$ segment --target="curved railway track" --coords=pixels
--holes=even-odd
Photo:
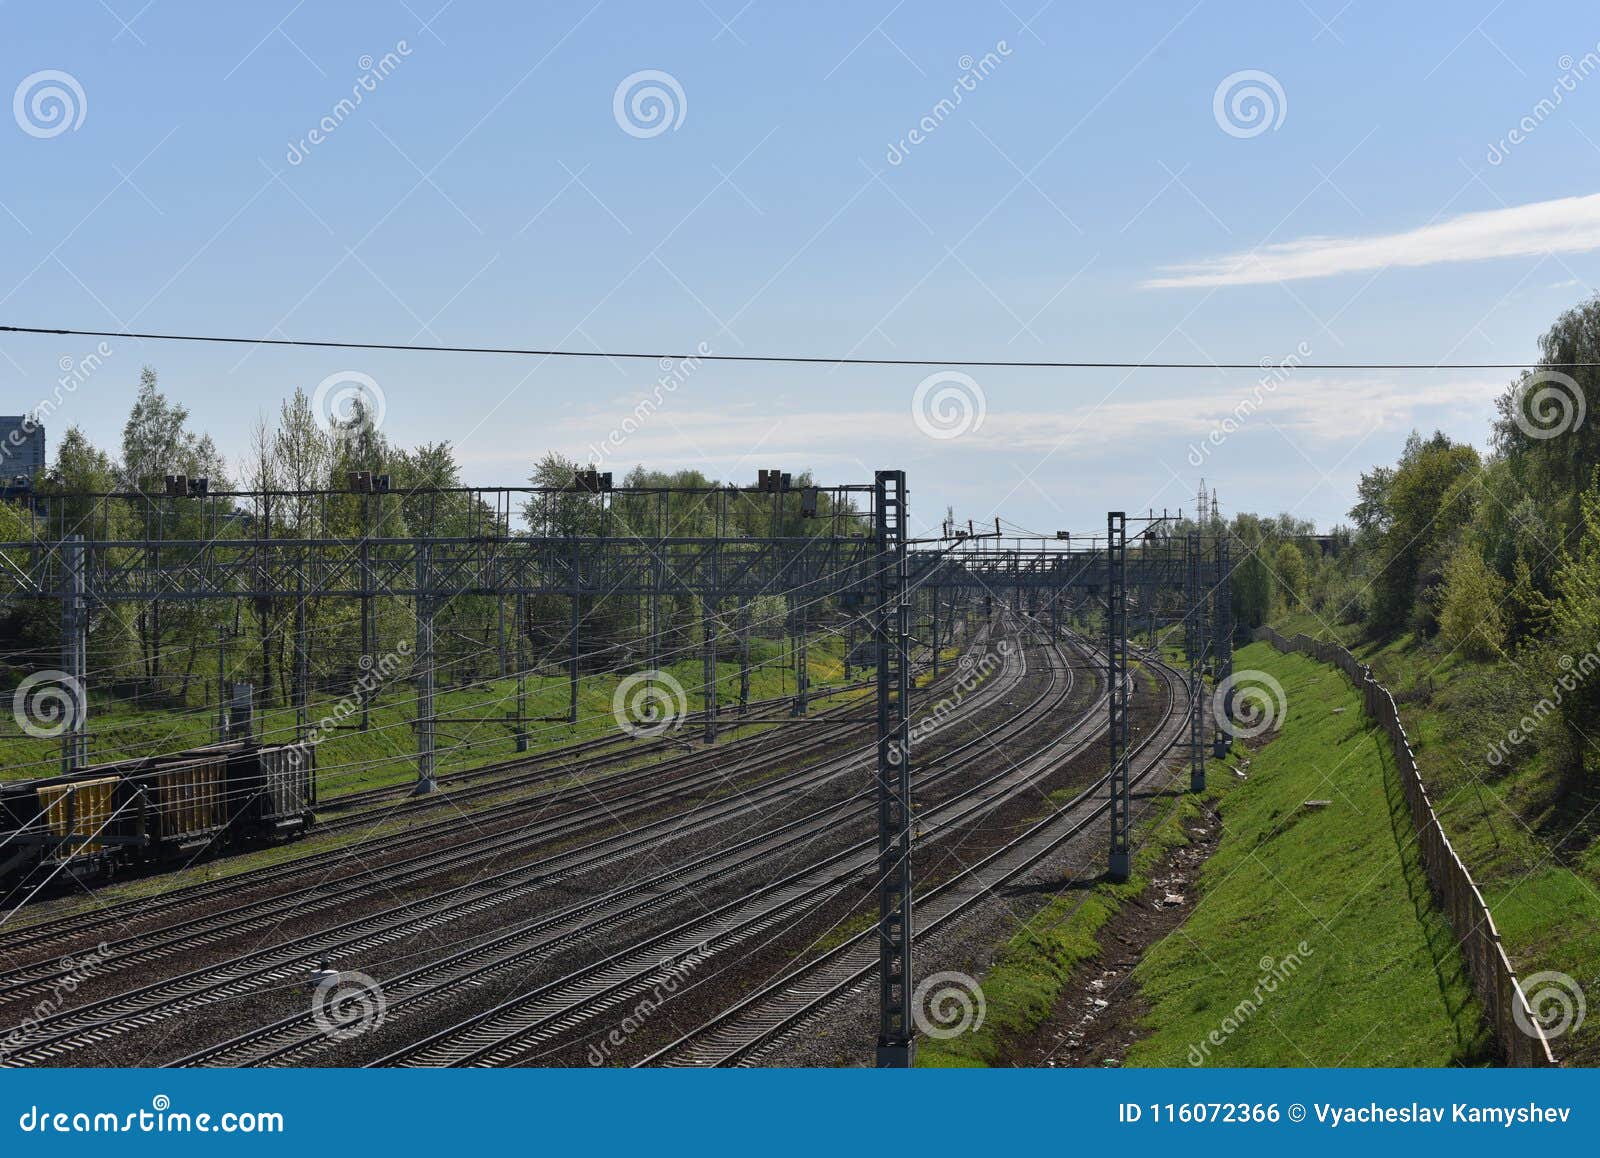
[[[877,973],[876,929],[868,929],[763,986],[733,1006],[637,1063],[641,1066],[730,1066],[752,1064],[764,1053],[824,1013],[828,1007],[866,984]],[[1104,774],[1062,806],[978,862],[962,868],[955,876],[916,896],[919,936],[929,936],[952,924],[997,889],[1025,873],[1062,846],[1105,817],[1109,802],[1101,795],[1109,778]],[[1156,660],[1150,666],[1160,674],[1168,690],[1167,708],[1157,726],[1128,754],[1134,787],[1152,775],[1183,735],[1185,718],[1178,710],[1181,675]]]
[[[524,962],[548,955],[561,947],[596,937],[630,919],[693,898],[697,886],[713,885],[720,879],[783,853],[806,848],[858,811],[867,791],[693,861],[523,926],[492,941],[382,981],[388,1019],[412,1015],[470,987],[479,986]],[[328,1035],[312,1014],[301,1012],[180,1060],[178,1065],[298,1064],[328,1043]],[[929,771],[929,784],[955,773],[971,759],[956,762],[956,757],[975,752],[1018,724],[1014,719],[991,728],[940,758],[946,766]],[[1026,670],[1020,661],[1007,667],[1015,676],[991,687],[985,700],[1003,697],[1019,684]],[[1064,690],[1054,680],[1028,708],[1037,712],[1041,705],[1053,706],[1070,686],[1070,673]],[[844,770],[861,774],[872,749],[853,754]]]
[[[381,1065],[430,1066],[514,1065],[585,1024],[660,984],[664,976],[694,969],[708,959],[752,946],[858,879],[875,864],[876,838],[858,842],[731,902],[422,1040],[375,1063]],[[982,819],[1018,791],[1047,774],[1062,754],[1093,742],[1099,698],[1071,729],[1021,769],[1008,769],[966,787],[954,797],[918,813],[924,840]],[[1021,733],[1049,717],[1062,701],[1049,691],[1009,721]],[[953,771],[968,768],[992,757],[992,742],[974,746]]]
[[[348,895],[348,888],[327,889],[327,874],[357,866],[369,888],[381,871],[383,883],[393,885],[392,873],[420,874],[521,843],[566,837],[600,822],[615,822],[727,780],[727,763],[758,756],[762,767],[828,747],[862,725],[845,720],[836,727],[817,726],[852,709],[847,703],[807,718],[813,729],[801,737],[781,740],[775,749],[768,731],[623,771],[604,773],[604,765],[587,767],[594,779],[494,805],[430,825],[376,833],[371,838],[214,881],[183,887],[156,898],[142,898],[103,906],[91,912],[44,919],[18,927],[0,940],[0,953],[13,958],[28,951],[39,957],[52,946],[57,954],[66,942],[82,944],[101,931],[124,931],[130,921],[148,922],[151,918],[242,891],[253,891],[278,883],[317,878],[295,895],[323,898]],[[141,949],[161,939],[177,940],[221,922],[269,911],[283,899],[280,895],[133,936],[118,937],[106,944],[116,955],[126,948]],[[421,844],[469,836],[496,824],[513,822],[539,813],[540,827],[478,837],[452,846],[448,854],[422,853],[369,871],[364,862]],[[0,971],[0,993],[6,1001],[33,990],[12,988],[48,979],[63,971],[58,962],[39,959]],[[514,792],[519,786],[552,778],[548,771],[527,778],[497,782],[478,791],[460,791],[423,798],[433,806]],[[368,814],[342,818],[316,830],[317,837],[363,826],[378,829],[397,818],[397,810],[378,818]],[[105,972],[116,958],[107,956],[89,975]],[[610,759],[633,760],[638,753],[615,753]],[[550,808],[572,810],[545,817]],[[569,763],[560,770],[569,774],[576,770]],[[219,937],[204,937],[198,944],[214,942]]]
[[[5,1063],[16,1065],[56,1062],[77,1050],[227,998],[247,994],[274,983],[305,978],[309,964],[322,954],[351,952],[373,948],[511,900],[647,846],[660,832],[641,830],[595,842],[481,881],[221,963],[118,994],[42,1021],[20,1033]],[[701,828],[751,810],[763,799],[797,790],[785,783],[729,800],[709,802],[697,809]],[[855,766],[853,755],[795,775],[801,788],[846,774]],[[608,898],[614,920],[662,904],[667,895],[654,883],[631,890],[636,894],[655,893],[634,907],[624,907],[615,896]],[[746,848],[739,846],[708,859],[707,876],[722,871]],[[519,931],[524,938],[553,922],[544,919]],[[146,951],[161,952],[164,938],[158,935]],[[680,835],[684,830],[683,817],[672,818]]]
[[[441,775],[437,779],[444,792],[414,798],[414,781],[342,794],[318,803],[318,813],[338,811],[342,815],[319,823],[316,832],[322,834],[357,826],[374,811],[383,811],[385,819],[555,780],[594,768],[648,758],[662,752],[682,751],[704,720],[705,712],[696,710],[679,718],[672,735],[642,740],[623,733],[602,736],[512,760]],[[759,721],[729,708],[719,708],[718,717],[725,733]],[[821,690],[809,697],[811,702],[873,687],[872,682],[863,681]],[[793,695],[750,702],[750,711],[767,710],[793,703]],[[793,717],[798,720],[839,712],[837,707],[806,717]],[[915,671],[926,671],[926,661],[917,663]]]

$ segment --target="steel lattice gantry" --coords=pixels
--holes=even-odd
[[[58,494],[43,497],[17,520],[26,538],[0,543],[0,604],[18,600],[60,601],[63,671],[77,701],[61,744],[64,769],[87,762],[86,643],[92,609],[124,603],[168,604],[218,601],[292,608],[297,735],[307,733],[308,601],[346,598],[361,603],[362,659],[373,658],[372,604],[375,597],[406,599],[414,607],[418,786],[424,792],[434,784],[435,615],[458,596],[512,597],[520,608],[529,596],[562,596],[572,601],[572,712],[576,711],[579,601],[610,597],[647,598],[657,610],[663,597],[686,596],[699,601],[707,624],[714,625],[719,602],[785,594],[802,630],[808,603],[870,589],[880,563],[873,528],[875,486],[795,487],[773,470],[758,488],[636,488],[599,491],[569,488],[444,489],[401,493],[289,492]],[[409,523],[438,526],[437,507],[444,499],[457,503],[452,534],[395,534]],[[567,533],[511,534],[512,502],[518,496],[532,525],[569,529]],[[302,527],[345,528],[347,533],[287,534],[273,513]],[[517,750],[526,748],[525,695],[517,696]],[[704,646],[710,663],[717,633],[708,625]],[[707,713],[707,739],[715,739],[715,711]],[[756,536],[737,529],[754,525],[773,532]],[[672,533],[685,524],[707,533]],[[365,524],[371,533],[348,533]]]
[[[1106,539],[1082,546],[1046,540],[1016,541],[1008,546],[992,540],[959,542],[951,549],[913,551],[908,568],[913,587],[930,586],[952,592],[977,592],[1021,610],[1038,605],[1041,591],[1052,616],[1059,601],[1078,595],[1103,604],[1106,616],[1106,670],[1108,693],[1108,810],[1110,821],[1108,874],[1124,880],[1131,868],[1129,746],[1131,721],[1127,682],[1130,593],[1139,594],[1143,619],[1153,627],[1163,598],[1181,617],[1189,669],[1187,700],[1191,789],[1204,791],[1207,749],[1220,756],[1226,738],[1221,718],[1208,738],[1205,728],[1207,702],[1201,678],[1209,666],[1220,684],[1231,670],[1231,551],[1228,531],[1213,519],[1174,533],[1162,533],[1155,516],[1142,534],[1129,537],[1125,512],[1109,512]],[[1232,714],[1226,705],[1217,715]]]
[[[912,1006],[913,913],[910,712],[910,607],[906,562],[906,492],[904,471],[884,471],[877,474],[875,538],[887,565],[877,569],[872,612],[872,629],[877,661],[877,723],[876,796],[878,823],[879,967],[880,1025],[876,1054],[879,1068],[909,1068],[914,1058],[915,1028]]]
[[[771,538],[504,536],[473,537],[305,538],[203,540],[82,540],[73,553],[60,543],[0,543],[0,598],[54,597],[68,581],[77,557],[83,586],[94,602],[294,599],[299,592],[314,592],[320,597],[358,599],[375,595],[413,598],[422,593],[440,599],[471,595],[705,595],[749,597],[783,591],[809,597],[841,591],[869,572],[874,546],[866,536],[797,535]]]
[[[1107,521],[1106,582],[1107,629],[1106,674],[1108,714],[1107,743],[1107,783],[1110,823],[1109,860],[1108,873],[1113,880],[1126,880],[1131,872],[1129,752],[1130,728],[1127,653],[1126,516],[1125,512],[1109,512]]]

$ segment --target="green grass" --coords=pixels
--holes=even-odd
[[[1381,645],[1364,645],[1346,628],[1342,640],[1396,696],[1426,786],[1446,832],[1489,905],[1511,962],[1522,978],[1546,971],[1565,973],[1593,996],[1600,985],[1600,843],[1582,832],[1564,841],[1587,813],[1592,825],[1600,799],[1566,795],[1536,740],[1513,749],[1509,759],[1492,766],[1486,754],[1551,689],[1531,680],[1513,664],[1464,661],[1436,641],[1421,641],[1407,635]],[[1551,1042],[1557,1058],[1572,1064],[1600,1065],[1600,1018],[1590,1017],[1582,1026]],[[1273,624],[1287,636],[1302,632],[1317,638],[1336,638],[1315,615],[1288,616]]]
[[[404,782],[415,777],[414,698],[410,683],[397,681],[372,705],[369,731],[362,732],[349,726],[360,717],[350,716],[341,728],[328,732],[317,746],[319,793],[323,799],[365,788]],[[513,728],[508,724],[452,722],[452,717],[496,717],[515,710],[515,679],[489,681],[437,692],[439,773],[460,770],[514,758]],[[151,753],[174,751],[214,742],[214,708],[183,711],[141,709],[117,700],[95,696],[90,705],[91,759],[96,762]],[[596,675],[579,679],[578,723],[530,722],[530,751],[535,752],[610,733],[617,728],[611,704],[620,676]],[[795,684],[787,655],[776,642],[753,640],[750,697],[757,700],[793,693]],[[24,738],[8,740],[0,780],[52,775],[58,770],[59,740]],[[843,640],[825,634],[809,641],[807,660],[813,692],[843,683]],[[529,718],[567,716],[570,690],[564,675],[528,677],[527,708]],[[665,669],[685,688],[690,712],[704,708],[702,660],[697,656]],[[257,714],[257,734],[279,743],[294,738],[295,712],[291,709],[271,708]],[[718,703],[725,706],[738,703],[739,665],[722,662],[717,671]],[[339,700],[331,693],[319,691],[313,698],[312,725]],[[866,677],[862,669],[852,669],[853,681]],[[832,697],[820,706],[840,702]]]
[[[1283,728],[1270,743],[1249,755],[1248,779],[1238,780],[1223,762],[1212,762],[1206,798],[1223,816],[1223,839],[1196,883],[1200,901],[1181,929],[1147,952],[1134,976],[1151,1008],[1144,1036],[1125,1059],[1135,1065],[1272,1065],[1441,1065],[1481,1059],[1487,1040],[1451,932],[1430,898],[1412,847],[1394,769],[1347,680],[1334,669],[1257,644],[1238,653],[1235,668],[1267,670],[1284,685],[1288,706]],[[1119,908],[1143,893],[1151,869],[1167,851],[1186,842],[1188,824],[1201,806],[1197,797],[1185,796],[1159,808],[1139,826],[1133,879],[1060,894],[1003,945],[982,980],[988,1014],[980,1031],[919,1045],[919,1065],[982,1067],[1006,1058],[1008,1043],[1048,1020],[1075,968],[1099,955],[1098,934]],[[1258,1007],[1241,1017],[1240,1003],[1257,997],[1265,958],[1271,958]],[[1308,798],[1334,802],[1318,811],[1301,807]]]
[[[1151,1035],[1137,1043],[1128,1060],[1143,1065],[1324,1066],[1432,1066],[1480,1060],[1488,1042],[1451,929],[1428,895],[1388,746],[1363,714],[1353,685],[1334,668],[1257,643],[1236,653],[1234,670],[1262,669],[1282,683],[1288,705],[1280,732],[1252,756],[1247,776],[1222,800],[1223,839],[1199,876],[1200,901],[1181,931],[1147,953],[1134,975],[1151,1007]],[[1307,809],[1306,800],[1329,800],[1326,807]]]
[[[1136,825],[1134,872],[1126,883],[1103,880],[1088,889],[1058,894],[1003,946],[981,981],[986,1007],[984,1024],[976,1031],[943,1040],[926,1038],[918,1042],[918,1067],[986,1067],[1005,1060],[1012,1040],[1045,1023],[1076,967],[1100,954],[1097,933],[1125,903],[1142,895],[1149,882],[1148,873],[1166,851],[1187,841],[1184,822],[1198,813],[1197,797],[1180,797]]]

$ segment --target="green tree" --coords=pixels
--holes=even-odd
[[[1281,593],[1289,609],[1296,609],[1301,603],[1306,592],[1307,570],[1303,554],[1293,542],[1284,541],[1278,547],[1273,558],[1272,568]]]
[[[1540,363],[1514,383],[1498,401],[1498,416],[1494,430],[1495,446],[1512,461],[1526,490],[1554,513],[1554,519],[1563,529],[1574,528],[1581,520],[1580,498],[1600,462],[1600,427],[1595,412],[1600,403],[1600,298],[1595,298],[1561,315],[1540,340]]]
[[[1506,643],[1506,622],[1501,607],[1507,588],[1506,583],[1488,567],[1476,545],[1464,541],[1453,552],[1446,567],[1439,617],[1441,634],[1445,642],[1469,658],[1487,660],[1502,656]]]
[[[1425,441],[1413,432],[1383,498],[1383,513],[1369,533],[1378,554],[1378,567],[1373,582],[1372,627],[1381,635],[1393,635],[1405,627],[1419,607],[1426,617],[1416,626],[1431,627],[1431,603],[1426,596],[1437,575],[1423,566],[1436,556],[1438,544],[1451,541],[1451,533],[1470,513],[1465,504],[1470,492],[1465,484],[1482,468],[1478,453],[1471,445],[1454,443],[1440,431]]]

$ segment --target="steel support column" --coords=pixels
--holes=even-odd
[[[62,630],[62,666],[66,677],[63,691],[68,699],[66,727],[61,734],[61,772],[66,774],[88,763],[87,708],[87,632],[85,548],[82,535],[72,535],[61,544],[63,562],[61,600]]]
[[[417,639],[414,666],[416,683],[418,780],[413,795],[430,794],[437,789],[435,770],[435,633],[434,628],[435,600],[429,589],[432,581],[431,551],[424,545],[415,559],[417,594],[415,598],[416,632]]]
[[[294,625],[294,701],[296,723],[295,736],[297,742],[304,740],[309,732],[310,676],[309,630],[307,611],[307,597],[304,584],[304,566],[297,570]]]
[[[516,687],[515,700],[516,706],[515,751],[520,753],[528,750],[529,742],[527,712],[527,692],[526,683],[528,666],[525,597],[519,594],[515,598],[515,621]]]
[[[877,665],[877,761],[880,1025],[875,1060],[879,1068],[911,1067],[915,1050],[912,965],[913,938],[911,842],[912,838],[910,768],[910,632],[905,542],[906,496],[904,471],[877,471],[875,478],[875,539],[877,556],[873,631]]]
[[[217,741],[221,743],[228,739],[228,714],[227,695],[226,646],[231,634],[227,626],[217,625],[217,683],[216,687],[218,700],[216,728]]]
[[[750,633],[751,629],[750,603],[747,599],[740,602],[737,631],[740,662],[739,713],[743,714],[748,711],[750,692]]]
[[[1128,768],[1129,712],[1127,649],[1127,596],[1125,578],[1126,554],[1126,516],[1124,512],[1109,512],[1108,517],[1107,590],[1108,781],[1110,828],[1109,876],[1115,880],[1127,880],[1131,870],[1129,825],[1130,799]]]
[[[1207,593],[1202,581],[1203,550],[1200,531],[1191,531],[1186,536],[1185,648],[1188,661],[1189,697],[1189,743],[1192,792],[1204,791],[1206,780],[1206,733],[1204,723],[1204,673],[1206,646],[1205,632],[1207,605]]]
[[[572,554],[573,576],[570,605],[569,705],[568,724],[576,725],[578,720],[579,681],[580,677],[581,637],[580,560],[578,538],[574,537]]]
[[[1216,525],[1217,538],[1215,548],[1217,580],[1212,590],[1212,620],[1211,645],[1214,658],[1214,678],[1216,686],[1226,688],[1219,718],[1213,718],[1213,753],[1218,758],[1224,757],[1231,743],[1231,734],[1226,727],[1234,721],[1234,700],[1232,688],[1228,681],[1232,673],[1232,647],[1231,572],[1230,545],[1226,526],[1218,521]]]
[[[361,668],[364,673],[371,672],[376,667],[376,622],[370,549],[370,541],[373,531],[371,517],[373,496],[364,495],[362,499],[364,531],[359,553],[360,583]],[[360,730],[364,732],[370,729],[370,703],[374,689],[364,680],[358,680],[358,696],[360,707]]]
[[[791,596],[789,617],[791,630],[796,682],[796,693],[791,710],[791,716],[802,717],[807,714],[809,685],[809,675],[807,649],[806,615],[804,605],[800,598]]]
[[[702,600],[703,648],[703,673],[704,739],[707,744],[715,744],[717,737],[717,711],[718,705],[717,682],[717,625],[716,621],[717,605],[714,596],[709,595]]]

